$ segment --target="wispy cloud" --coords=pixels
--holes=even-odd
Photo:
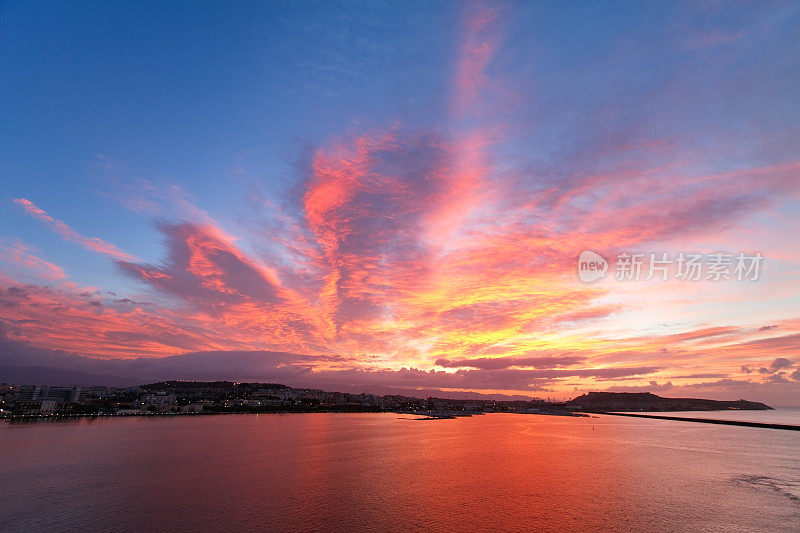
[[[60,220],[54,218],[27,199],[24,198],[14,199],[14,203],[21,207],[25,213],[35,218],[43,223],[51,230],[66,240],[80,245],[92,251],[107,255],[113,258],[129,260],[135,259],[134,257],[120,250],[112,244],[108,243],[97,237],[87,237],[80,234],[72,228]]]
[[[24,242],[17,240],[6,242],[0,238],[0,262],[5,262],[12,268],[36,279],[42,279],[50,281],[64,280],[66,276],[62,268],[37,256],[38,251]]]

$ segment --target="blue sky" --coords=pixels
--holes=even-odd
[[[434,17],[457,17],[452,6],[427,5],[425,13],[394,6],[319,3],[165,4],[159,2],[95,3],[3,3],[3,106],[2,165],[4,188],[0,222],[34,241],[45,236],[11,208],[11,198],[33,196],[41,206],[58,206],[58,216],[91,234],[97,220],[104,220],[100,236],[114,242],[124,240],[145,256],[157,255],[155,232],[104,194],[114,194],[115,182],[142,178],[157,184],[179,184],[221,220],[234,219],[248,187],[256,182],[269,193],[291,187],[295,163],[306,145],[315,145],[352,124],[384,124],[396,117],[435,118],[437,107],[446,83],[447,39]]]

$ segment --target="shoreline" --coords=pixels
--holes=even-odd
[[[137,418],[157,418],[195,416],[234,415],[271,415],[306,414],[393,414],[406,416],[398,416],[398,420],[443,420],[472,417],[476,415],[497,414],[490,412],[458,413],[448,412],[439,413],[433,412],[384,411],[366,410],[287,410],[285,411],[265,411],[261,412],[245,411],[170,412],[111,413],[29,415],[17,415],[0,417],[0,421],[11,423],[47,421],[64,421],[84,419]],[[513,414],[568,417],[577,418],[593,418],[602,415],[677,421],[783,430],[800,431],[800,425],[720,419],[673,416],[662,414],[654,414],[625,412],[585,411],[587,412],[542,413],[530,413],[520,412],[503,414]],[[712,413],[721,411],[696,411]]]
[[[136,418],[143,417],[147,418],[168,417],[230,415],[273,415],[296,414],[390,414],[414,416],[419,418],[406,418],[402,416],[397,419],[420,420],[429,420],[467,418],[478,415],[497,414],[510,414],[554,416],[581,418],[589,418],[592,413],[543,413],[505,412],[495,413],[489,412],[445,413],[393,411],[355,410],[313,410],[301,411],[266,411],[258,412],[246,411],[166,412],[118,413],[66,414],[34,415],[16,415],[0,417],[0,421],[9,422],[48,420],[75,420],[85,418],[89,419],[98,418]]]

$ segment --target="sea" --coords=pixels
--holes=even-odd
[[[152,417],[116,417],[30,423],[0,423],[0,528],[1,532],[56,531],[281,531],[452,531],[791,532],[800,532],[800,432],[792,431],[610,416],[574,417],[513,414],[492,414],[442,420],[411,420],[407,415],[323,413]],[[800,408],[760,412],[694,413],[706,417],[738,417],[743,420],[800,423]]]

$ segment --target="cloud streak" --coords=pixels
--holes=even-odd
[[[22,208],[25,213],[40,221],[52,231],[66,240],[80,245],[89,250],[117,259],[131,260],[136,258],[120,250],[115,246],[96,237],[87,237],[80,234],[65,223],[52,217],[46,212],[38,207],[29,200],[24,198],[14,199],[14,203]]]

